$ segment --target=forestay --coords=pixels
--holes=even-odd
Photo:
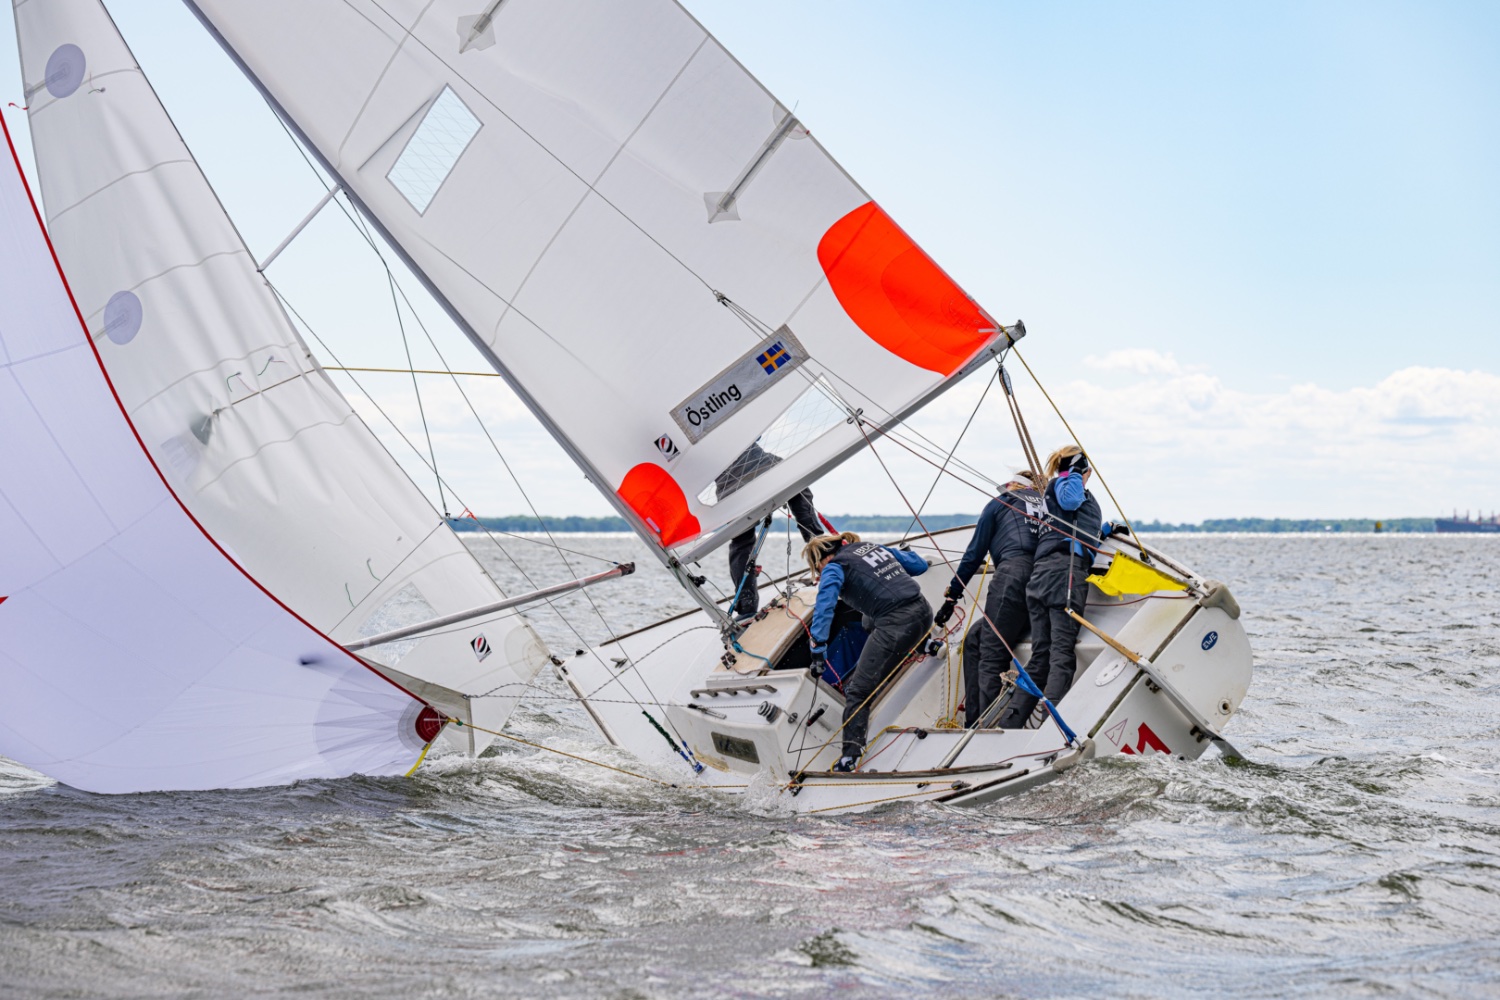
[[[0,596],[0,753],[81,789],[104,792],[258,786],[354,773],[391,774],[408,770],[442,724],[437,714],[371,670],[281,606],[217,548],[175,498],[140,443],[111,388],[51,255],[5,131],[8,149],[0,154]]]
[[[198,522],[255,578],[317,628],[344,643],[409,621],[493,603],[501,592],[313,360],[102,6],[95,0],[16,3],[15,12],[32,134],[48,226],[104,364],[149,451]],[[500,728],[523,687],[545,661],[546,650],[521,616],[512,616],[428,637],[395,662],[399,680],[452,714],[488,728]],[[502,696],[471,700],[460,696],[498,691]]]
[[[673,0],[187,0],[382,229],[601,489],[651,542],[691,557],[738,531],[865,442],[855,411],[880,429],[922,404],[1005,342],[993,320],[960,290],[822,148],[803,125]],[[744,474],[725,475],[757,440],[769,457]]]

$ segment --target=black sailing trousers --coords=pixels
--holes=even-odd
[[[786,501],[804,542],[823,532],[817,516],[811,489],[805,489]],[[755,544],[758,526],[732,538],[728,548],[729,569],[732,588],[740,588]],[[758,608],[759,581],[753,577],[744,583],[732,613],[742,615],[754,614]]]
[[[1055,705],[1071,687],[1076,670],[1076,644],[1081,625],[1067,613],[1068,606],[1081,615],[1086,607],[1088,589],[1087,574],[1091,564],[1091,558],[1073,556],[1067,549],[1051,553],[1036,561],[1026,592],[1030,618],[1032,651],[1026,669],[1031,679]],[[1022,728],[1036,707],[1037,698],[1018,689],[1014,694],[999,724],[1001,728]]]
[[[965,692],[965,726],[973,727],[981,715],[998,697],[1001,689],[1001,676],[1010,667],[1011,655],[1007,648],[1014,649],[1024,637],[1030,623],[1025,590],[1033,569],[1033,560],[1028,556],[1013,556],[1002,561],[990,580],[984,603],[984,617],[977,617],[966,634],[962,654]]]
[[[844,684],[846,703],[843,718],[843,755],[858,759],[863,753],[868,729],[871,695],[927,634],[932,624],[933,611],[926,599],[920,596],[873,621],[874,626],[853,669]]]

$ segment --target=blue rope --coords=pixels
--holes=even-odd
[[[755,567],[757,558],[770,527],[769,519],[761,525],[755,545],[749,557],[749,561],[736,590],[731,606],[731,610],[737,610],[739,603],[739,598],[745,586],[755,575]],[[758,654],[750,653],[742,648],[736,635],[730,639],[731,648],[737,653],[759,659],[770,669],[775,667],[768,658]]]
[[[758,555],[770,526],[769,519],[761,525],[758,536],[749,558],[746,569],[742,574],[731,604],[731,612],[737,610],[740,596],[747,582],[755,576],[754,569]]]
[[[1042,692],[1018,661],[1012,660],[1018,672],[1016,683],[1021,690],[1039,699],[1046,708],[1069,744],[1077,743],[1077,736],[1065,722],[1053,704]]]

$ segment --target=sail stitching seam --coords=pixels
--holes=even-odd
[[[187,164],[196,167],[196,163],[190,157],[186,158],[159,161],[148,167],[121,174],[115,179],[83,196],[50,216],[48,222],[49,226],[53,226],[67,213],[116,186],[134,177],[153,173],[162,167]]]

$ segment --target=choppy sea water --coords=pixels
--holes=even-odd
[[[0,995],[32,997],[250,996],[289,993],[328,997],[1149,996],[1500,995],[1500,539],[1456,536],[1154,536],[1155,545],[1233,586],[1258,658],[1255,683],[1227,733],[1255,762],[1229,766],[1212,751],[1197,763],[1158,758],[1097,762],[1029,794],[973,810],[908,805],[858,817],[793,819],[710,793],[670,791],[512,743],[475,762],[452,756],[429,761],[415,779],[349,779],[254,791],[105,797],[78,793],[0,760]],[[561,544],[642,563],[637,577],[602,586],[563,603],[584,638],[645,624],[682,601],[628,537],[558,536]],[[628,764],[622,752],[600,749],[581,714],[547,675],[511,723],[516,734],[563,749]],[[505,547],[539,584],[567,576],[554,552],[522,542]],[[544,616],[538,627],[561,650],[578,644],[568,626]],[[510,581],[521,571],[483,539],[474,546]]]

